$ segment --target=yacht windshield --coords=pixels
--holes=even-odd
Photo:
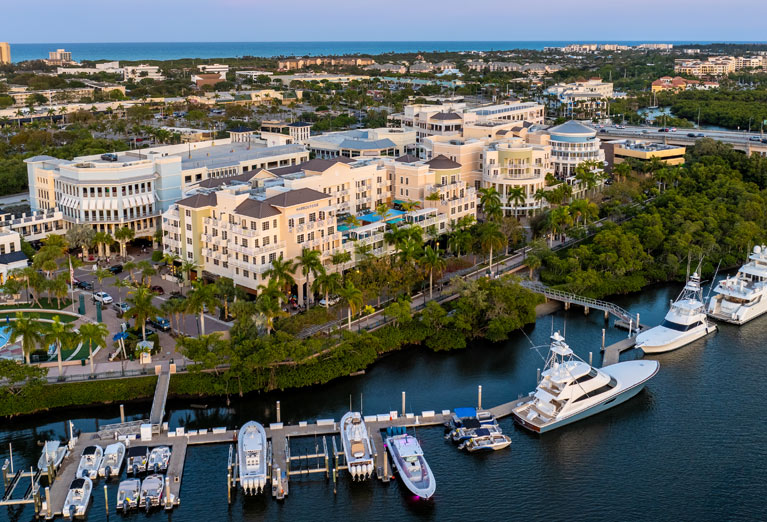
[[[696,327],[703,323],[700,321],[686,325],[681,324],[666,320],[661,323],[661,326],[678,331],[683,332],[687,331]]]

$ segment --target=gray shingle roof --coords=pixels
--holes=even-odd
[[[289,207],[322,199],[329,199],[328,195],[312,189],[305,188],[295,190],[291,190],[271,197],[263,201],[267,204],[282,208]]]
[[[344,139],[339,145],[340,148],[354,150],[373,150],[393,148],[397,146],[389,139],[384,137],[384,139],[372,140]]]
[[[271,169],[268,170],[277,176],[281,176],[307,170],[318,172],[323,172],[337,163],[351,163],[355,160],[343,157],[339,157],[331,159],[324,159],[316,158],[300,164],[291,166]]]
[[[239,214],[259,219],[275,216],[280,214],[280,212],[272,206],[267,203],[266,202],[252,199],[248,199],[236,207],[236,212]]]
[[[460,168],[461,164],[450,159],[443,155],[439,155],[425,163],[435,170],[451,169]]]
[[[461,116],[459,114],[451,112],[439,112],[430,117],[430,119],[439,120],[452,120],[461,119]]]
[[[419,158],[411,154],[406,154],[404,155],[399,157],[395,159],[396,162],[411,163],[419,161]]]
[[[573,120],[571,120],[555,127],[549,129],[549,133],[573,134],[588,135],[595,135],[596,131],[593,129]]]
[[[194,208],[200,208],[208,206],[215,206],[217,203],[216,193],[212,193],[210,194],[198,194],[188,197],[177,202],[178,205]]]
[[[26,255],[21,251],[15,251],[17,252],[12,252],[4,254],[0,254],[0,265],[6,265],[14,262],[23,261],[28,259]]]

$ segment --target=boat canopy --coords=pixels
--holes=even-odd
[[[70,489],[81,489],[84,487],[85,483],[85,479],[83,478],[77,478],[72,481],[72,482],[70,486]]]
[[[463,419],[462,426],[463,428],[474,429],[474,428],[478,428],[481,426],[481,422],[478,419],[474,418],[469,418],[464,420]]]
[[[476,408],[470,407],[461,407],[459,408],[455,408],[454,413],[455,411],[456,416],[460,418],[471,418],[476,417]]]
[[[146,456],[148,450],[146,446],[135,446],[127,449],[127,456],[130,457],[143,456],[141,455]]]
[[[82,454],[83,456],[96,454],[97,450],[97,446],[88,446],[83,450]]]
[[[490,431],[486,428],[480,428],[482,429],[477,429],[475,432],[475,436],[479,437],[490,436]]]

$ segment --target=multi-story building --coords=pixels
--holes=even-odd
[[[541,143],[548,141],[551,147],[551,165],[556,177],[570,184],[575,186],[576,167],[584,162],[594,162],[601,168],[605,159],[604,151],[600,148],[600,142],[596,130],[573,120],[547,130],[546,135],[542,138]]]
[[[67,51],[64,49],[56,49],[58,50],[49,52],[49,58],[45,62],[49,65],[66,65],[75,63],[72,59],[72,53]]]
[[[737,57],[729,56],[718,56],[714,57],[709,57],[704,60],[697,60],[681,59],[675,60],[674,71],[679,74],[685,74],[698,77],[705,76],[723,76],[742,69],[763,69],[767,66],[767,62],[764,56],[754,56],[750,57],[742,56]]]
[[[563,117],[594,118],[603,117],[607,111],[608,99],[613,96],[613,83],[605,82],[598,78],[592,78],[586,81],[580,81],[569,84],[556,84],[545,90],[544,94],[553,97],[552,101],[554,110],[561,110]]]
[[[55,209],[60,210],[67,225],[74,223],[92,224],[98,230],[112,232],[116,229],[127,226],[134,229],[137,236],[150,235],[156,230],[158,216],[181,197],[185,189],[210,178],[231,178],[252,170],[297,164],[308,159],[308,152],[301,145],[286,145],[268,148],[258,141],[232,142],[230,138],[190,144],[174,145],[109,154],[79,157],[71,161],[58,159],[48,156],[37,156],[27,159],[30,205],[33,211]]]
[[[363,68],[367,71],[375,71],[379,72],[388,73],[405,74],[407,71],[407,66],[400,64],[385,63],[387,64],[373,64]]]
[[[306,57],[302,58],[290,58],[278,60],[278,70],[293,70],[305,68],[311,66],[321,66],[325,65],[332,66],[349,66],[364,67],[375,63],[375,59],[362,57]]]
[[[627,139],[604,142],[602,146],[605,152],[605,160],[610,168],[629,160],[636,163],[649,163],[655,158],[667,165],[682,165],[685,160],[686,146],[675,145]]]
[[[141,64],[136,66],[126,66],[123,68],[124,80],[128,81],[132,80],[139,81],[146,78],[154,80],[161,81],[165,79],[164,75],[160,71],[160,67],[146,64]]]
[[[200,73],[209,74],[218,74],[221,81],[226,80],[226,76],[229,71],[229,66],[221,64],[202,64],[197,66]]]
[[[0,42],[0,64],[11,64],[11,55],[10,44],[7,42]]]
[[[57,67],[57,74],[71,74],[75,75],[82,74],[90,75],[104,73],[123,75],[124,71],[120,65],[119,61],[112,61],[110,62],[98,63],[93,67]]]
[[[248,79],[255,82],[259,76],[264,76],[271,77],[274,73],[270,71],[252,70],[239,70],[235,72],[236,79],[241,80]]]
[[[693,89],[714,89],[719,87],[718,82],[706,82],[698,80],[690,80],[677,76],[676,77],[664,76],[652,82],[651,88],[652,92],[671,91],[679,91]]]
[[[379,128],[332,132],[308,138],[305,143],[307,147],[316,157],[328,159],[339,157],[355,158],[359,157],[390,156],[398,157],[416,150],[416,131],[408,131],[401,129]]]
[[[264,120],[261,124],[261,130],[262,134],[266,133],[287,135],[291,137],[295,143],[304,143],[309,139],[311,132],[311,123],[305,122],[294,122],[290,123],[274,120]]]
[[[27,266],[28,257],[21,251],[21,238],[19,233],[7,228],[0,228],[0,284],[4,283],[10,271],[23,268]]]

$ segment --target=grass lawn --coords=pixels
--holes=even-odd
[[[58,314],[54,312],[41,311],[32,313],[38,315],[42,319],[46,319],[53,320],[54,316],[59,315],[60,321],[66,323],[75,321],[78,318],[71,316],[62,314]],[[0,327],[6,321],[6,317],[15,318],[15,312],[13,313],[0,313]]]
[[[46,298],[40,298],[40,307],[35,303],[23,303],[8,305],[0,305],[0,310],[5,309],[14,309],[23,308],[36,309],[59,310],[65,309],[70,306],[72,302],[71,299],[62,299],[60,308],[55,298],[50,301]]]

